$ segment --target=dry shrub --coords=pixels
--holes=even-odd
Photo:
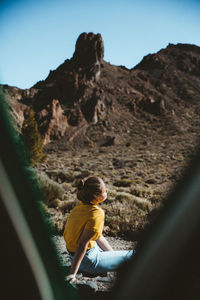
[[[115,199],[115,198],[117,195],[117,191],[113,189],[108,189],[108,199]]]
[[[130,190],[130,193],[136,196],[141,197],[148,198],[153,196],[153,190],[150,188],[145,187],[140,185],[138,185],[136,186]]]
[[[66,190],[71,190],[72,186],[72,184],[70,183],[65,182],[61,184],[63,185],[61,186],[65,189],[64,190],[68,191]]]
[[[74,177],[73,173],[68,171],[69,170],[60,170],[59,175],[58,173],[59,179],[63,182],[65,182],[70,183],[74,181]]]
[[[130,189],[131,188],[125,187],[118,187],[117,190],[117,194],[122,192],[129,193]]]
[[[125,204],[125,202],[128,202],[134,200],[134,197],[130,194],[126,192],[122,191],[123,192],[118,192],[116,197],[116,201],[117,200],[120,202]]]
[[[70,212],[74,207],[77,203],[77,201],[73,200],[68,200],[66,201],[62,201],[61,210],[63,213]]]
[[[47,174],[51,179],[56,181],[60,183],[70,183],[74,181],[74,177],[73,173],[72,173],[67,170],[63,169],[64,170],[57,169],[53,169],[55,170],[47,170],[46,172]]]
[[[141,177],[137,177],[135,178],[134,179],[136,184],[141,184],[142,182],[142,178]]]
[[[51,201],[49,204],[51,208],[52,207],[58,209],[62,207],[62,201],[60,199],[57,198],[52,200]]]
[[[147,210],[145,209],[150,210],[151,208],[151,202],[149,201],[145,198],[141,198],[125,192],[121,192],[117,194],[116,199],[125,205],[126,208],[127,204],[129,206],[131,206],[131,203],[133,203],[135,204],[142,209]]]
[[[50,217],[51,221],[54,225],[58,233],[58,234],[62,234],[64,229],[64,228],[67,218],[68,215],[67,214],[63,216],[61,212],[60,215],[57,210],[57,214],[56,212],[53,216]]]
[[[135,181],[130,179],[119,179],[115,181],[113,185],[119,187],[129,187],[133,184],[135,184]]]
[[[123,235],[131,235],[135,231],[142,228],[147,221],[148,212],[152,209],[152,205],[150,201],[144,198],[141,198],[129,193],[123,189],[123,191],[119,192],[120,188],[118,191],[111,189],[108,194],[108,200],[103,204],[103,208],[105,211],[105,219],[106,233],[112,235],[116,236]]]
[[[53,200],[58,199],[62,199],[64,195],[64,190],[62,186],[48,177],[44,172],[39,172],[38,171],[37,176],[46,201],[49,205]]]
[[[135,203],[131,202],[129,206],[125,206],[124,204],[119,201],[115,200],[117,201],[111,203],[110,205],[106,205],[104,206],[105,214],[105,227],[107,228],[106,232],[108,235],[117,236],[123,235],[130,236],[136,231],[144,226],[146,222],[147,213],[140,209]]]

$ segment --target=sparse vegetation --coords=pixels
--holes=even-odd
[[[50,153],[46,166],[45,172],[56,185],[55,191],[62,189],[61,195],[57,192],[51,192],[51,188],[47,188],[49,198],[55,193],[52,200],[47,201],[48,205],[53,221],[61,233],[67,217],[70,211],[77,203],[74,185],[75,179],[94,175],[102,177],[108,188],[108,199],[101,205],[105,212],[105,234],[112,236],[124,236],[129,237],[133,235],[144,228],[145,224],[149,222],[154,211],[157,211],[164,201],[163,201],[170,190],[181,175],[183,170],[191,156],[191,143],[183,137],[171,137],[169,145],[168,138],[162,132],[159,136],[151,131],[151,143],[144,143],[146,136],[132,141],[130,147],[116,145],[108,148],[87,149],[54,152]],[[177,139],[180,141],[177,145]]]

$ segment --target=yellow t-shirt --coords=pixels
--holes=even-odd
[[[71,252],[76,252],[77,247],[79,238],[84,229],[86,229],[94,231],[95,233],[88,245],[88,249],[90,249],[95,246],[95,241],[100,238],[101,235],[103,230],[104,222],[104,212],[101,208],[96,205],[87,205],[80,201],[80,203],[74,208],[72,210],[68,218],[65,226],[64,235],[63,235],[65,240],[67,249]]]

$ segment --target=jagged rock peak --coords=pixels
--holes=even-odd
[[[77,62],[80,67],[85,67],[85,66],[93,64],[97,62],[102,62],[104,55],[104,45],[101,34],[97,33],[98,34],[95,34],[91,32],[87,34],[86,32],[83,32],[78,38],[76,43],[75,50],[73,57],[73,60]]]
[[[93,82],[97,82],[100,78],[101,72],[101,68],[103,65],[104,49],[104,45],[102,37],[99,33],[95,34],[91,32],[89,33],[84,32],[80,34],[76,42],[75,49],[74,53],[71,59],[68,59],[55,70],[54,71],[50,70],[48,77],[44,80],[38,82],[32,87],[39,89],[46,87],[50,87],[54,86],[56,81],[62,82],[61,77],[63,78],[63,83],[68,78],[69,85],[68,89],[71,90],[73,83],[76,90],[80,82],[84,83]],[[65,83],[64,83],[66,88],[66,81]]]

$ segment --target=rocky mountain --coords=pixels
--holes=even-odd
[[[4,92],[18,126],[22,126],[26,110],[33,105],[40,131],[44,139],[44,144],[56,141],[62,145],[85,146],[122,144],[127,143],[140,134],[145,138],[149,133],[163,131],[165,135],[169,135],[197,130],[193,128],[200,125],[199,119],[200,103],[200,47],[188,44],[169,44],[166,49],[161,49],[158,53],[145,56],[141,62],[132,69],[128,69],[123,66],[116,66],[104,61],[104,44],[100,34],[88,33],[82,33],[77,40],[74,53],[71,59],[68,59],[55,70],[50,72],[46,79],[37,83],[29,89],[24,90],[6,85],[2,86]]]

